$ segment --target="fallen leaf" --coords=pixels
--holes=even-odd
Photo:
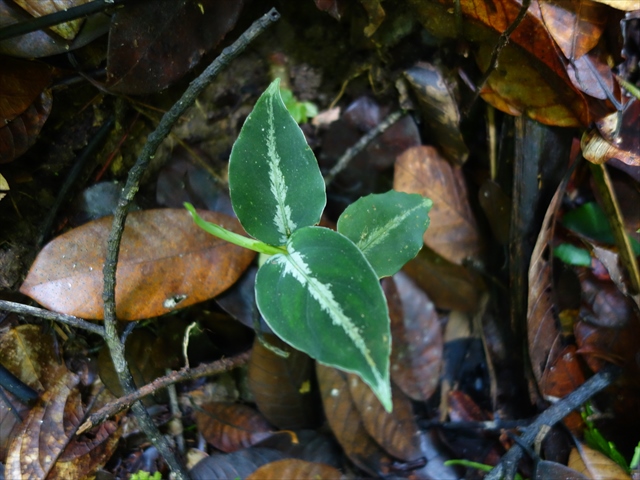
[[[567,59],[578,59],[596,46],[603,32],[607,22],[608,12],[607,8],[590,0],[540,0],[539,3],[542,21],[553,38],[560,48]]]
[[[465,258],[478,258],[482,250],[482,242],[475,219],[471,210],[466,186],[461,170],[450,165],[433,147],[421,146],[408,149],[397,159],[394,175],[394,189],[402,192],[417,193],[432,200],[433,206],[429,214],[432,223],[423,236],[425,244],[447,260],[460,265]]]
[[[364,427],[359,413],[351,397],[347,380],[347,374],[326,366],[316,363],[316,369],[326,417],[330,427],[337,440],[353,463],[369,474],[376,477],[388,473],[392,460],[380,446],[373,440]]]
[[[435,306],[426,294],[402,271],[393,276],[396,288],[388,281],[383,281],[383,286],[390,308],[392,340],[392,348],[390,361],[392,381],[409,397],[417,401],[427,401],[435,391],[440,382],[440,373],[442,365],[443,343],[441,328]],[[389,298],[396,295],[401,303],[401,311],[396,314],[391,307],[394,302]]]
[[[317,463],[296,459],[283,459],[262,466],[246,478],[246,480],[285,479],[310,479],[308,480],[316,479],[339,480],[342,478],[341,472],[335,468],[321,463]]]
[[[201,406],[195,413],[196,422],[198,426],[198,430],[209,443],[218,449],[228,453],[249,447],[272,435],[271,427],[264,417],[250,406],[232,403],[211,402]]]
[[[212,298],[233,284],[253,259],[254,252],[235,246],[208,234],[194,224],[187,210],[159,209],[131,213],[127,219],[120,249],[116,287],[116,315],[123,320],[138,320],[156,316]],[[113,217],[104,217],[61,235],[45,246],[34,262],[20,291],[51,310],[88,319],[103,319],[103,266],[106,255],[106,245]],[[223,214],[201,211],[202,217],[237,233],[243,232],[237,221]]]
[[[115,449],[121,434],[116,422],[109,420],[82,437],[74,436],[84,416],[84,409],[78,387],[79,377],[69,371],[58,378],[54,387],[44,393],[39,404],[31,410],[10,446],[5,467],[5,478],[25,478],[34,479],[57,478],[85,478],[91,476],[108,460]]]
[[[581,442],[577,442],[577,446],[581,459],[584,464],[589,475],[593,480],[630,480],[631,478],[619,465],[602,453],[591,448]]]
[[[639,10],[640,8],[638,4],[637,0],[593,0],[596,2],[607,5],[616,9],[626,11],[632,11]]]
[[[347,379],[352,400],[358,411],[363,425],[366,431],[383,449],[396,458],[406,461],[418,460],[421,456],[419,437],[419,429],[414,416],[411,401],[396,386],[392,385],[392,391],[393,409],[391,413],[386,412],[381,404],[377,399],[371,389],[354,374],[349,374]]]
[[[198,462],[190,472],[192,480],[224,480],[247,477],[262,465],[282,459],[285,456],[280,452],[276,450],[265,448],[251,448],[224,455],[220,454],[214,454]]]
[[[113,15],[109,38],[109,48],[107,56],[107,83],[111,91],[129,94],[148,94],[164,89],[179,79],[196,65],[203,55],[210,52],[234,26],[244,5],[244,1],[228,0],[219,1],[211,0],[190,1],[158,0],[153,2],[135,2],[127,4]]]
[[[258,408],[268,421],[279,428],[290,430],[312,427],[317,425],[318,396],[312,380],[314,367],[313,362],[307,355],[289,346],[273,335],[265,335],[265,340],[271,344],[289,353],[287,358],[278,355],[264,346],[257,338],[254,342],[248,369],[248,384]]]
[[[36,18],[46,15],[68,10],[70,8],[82,5],[89,2],[91,0],[58,0],[46,2],[42,2],[37,0],[14,0],[16,4],[20,5],[24,9]],[[72,40],[77,34],[83,22],[82,18],[55,25],[49,28],[66,40]]]

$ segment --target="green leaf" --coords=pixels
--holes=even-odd
[[[298,125],[288,112],[282,101],[279,90],[279,79],[276,79],[262,95],[244,124],[240,134],[233,147],[229,164],[229,185],[232,204],[237,217],[248,234],[270,245],[282,246],[296,229],[317,224],[326,203],[325,186],[316,159]]]
[[[338,231],[354,242],[363,253],[380,278],[393,275],[407,262],[416,256],[423,244],[423,235],[429,224],[428,213],[432,205],[432,201],[417,194],[408,194],[392,190],[383,194],[374,194],[361,198],[346,209],[340,217],[337,225]]]
[[[288,254],[279,254],[272,257],[259,269],[256,279],[256,300],[260,311],[272,330],[286,342],[324,364],[358,374],[372,389],[388,412],[392,407],[389,374],[390,330],[387,304],[376,274],[360,250],[348,239],[339,233],[320,227],[308,227],[296,231],[287,242]]]
[[[594,240],[611,245],[615,243],[609,222],[605,213],[599,205],[595,202],[589,202],[565,214],[562,220],[562,224],[568,229]],[[640,243],[634,238],[629,236],[632,248],[635,255],[640,255]]]
[[[568,243],[563,243],[554,248],[553,255],[558,258],[566,264],[569,265],[591,267],[591,256],[587,250],[580,248]]]

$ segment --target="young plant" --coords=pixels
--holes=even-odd
[[[324,364],[358,374],[372,389],[388,412],[392,408],[389,368],[391,342],[388,309],[378,278],[394,274],[421,249],[424,232],[429,224],[428,212],[433,202],[419,195],[392,191],[362,198],[347,208],[338,221],[338,232],[317,226],[326,203],[325,185],[316,160],[300,129],[285,107],[279,91],[279,80],[275,80],[262,95],[248,117],[232,150],[229,165],[229,188],[234,211],[250,238],[235,234],[201,219],[191,204],[185,204],[197,224],[210,233],[241,246],[272,256],[260,267],[256,277],[255,289],[258,308],[271,329],[286,342]]]

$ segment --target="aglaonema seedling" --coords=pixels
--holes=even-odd
[[[378,279],[394,274],[421,249],[424,232],[428,226],[431,201],[419,195],[392,191],[362,198],[347,208],[338,220],[338,232],[317,226],[326,204],[325,184],[316,160],[300,129],[285,107],[279,91],[279,80],[275,80],[261,96],[245,122],[232,150],[229,163],[229,190],[234,211],[250,238],[235,234],[200,218],[191,204],[185,204],[197,224],[210,233],[238,245],[272,255],[258,270],[255,286],[257,306],[270,328],[286,342],[324,364],[358,374],[372,389],[388,412],[392,409],[389,369],[391,342],[388,307]]]

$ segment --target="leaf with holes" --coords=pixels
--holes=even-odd
[[[391,394],[389,376],[390,330],[387,305],[376,274],[365,257],[351,241],[339,233],[320,227],[308,227],[296,231],[287,242],[288,254],[279,254],[272,257],[259,269],[256,280],[256,295],[259,308],[269,325],[277,335],[296,348],[303,351],[322,363],[358,374],[371,387],[387,410],[391,411]]]
[[[240,134],[232,149],[229,164],[229,187],[234,210],[247,233],[270,245],[283,245],[296,229],[317,224],[326,203],[325,186],[317,162],[300,129],[285,107],[279,92],[279,80],[275,80],[260,98],[243,126]]]
[[[353,241],[366,257],[379,277],[390,276],[399,271],[404,264],[416,256],[422,246],[424,233],[429,224],[428,213],[432,205],[432,201],[417,194],[409,194],[392,190],[383,194],[364,196],[348,207],[339,218],[337,226],[338,231]]]

